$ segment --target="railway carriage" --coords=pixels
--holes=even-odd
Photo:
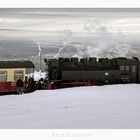
[[[25,75],[28,74],[33,73],[34,71],[35,66],[34,65],[31,61],[0,61],[0,93],[11,92],[16,92],[16,84],[17,78],[18,80],[20,76],[21,77],[24,83],[24,90],[26,93],[25,82]]]

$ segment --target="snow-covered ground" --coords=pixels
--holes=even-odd
[[[56,128],[54,129],[61,128],[68,129],[77,128],[82,129],[82,128],[86,129],[91,128],[140,128],[140,84],[128,84],[126,85],[114,85],[102,86],[84,87],[72,88],[53,90],[44,90],[36,91],[32,93],[23,95],[9,95],[0,97],[0,128]]]

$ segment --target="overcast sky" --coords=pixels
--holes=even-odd
[[[44,39],[50,37],[55,37],[60,35],[60,36],[66,33],[70,33],[76,36],[77,35],[84,35],[86,36],[93,33],[116,33],[120,32],[127,33],[140,33],[140,9],[56,9],[50,8],[52,9],[0,9],[0,38],[3,39],[35,39],[42,38]]]

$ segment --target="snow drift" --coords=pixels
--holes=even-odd
[[[73,88],[54,90],[44,90],[36,91],[32,93],[23,95],[18,95],[0,96],[0,128],[59,128],[64,128],[64,129],[68,128],[72,129],[73,128],[86,129],[93,128],[91,129],[98,128],[140,128],[140,111],[139,113],[140,105],[140,85],[136,84],[130,84],[126,85],[113,85],[103,86],[83,87]]]

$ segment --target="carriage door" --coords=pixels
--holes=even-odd
[[[131,75],[132,81],[133,83],[137,83],[138,81],[138,76],[137,65],[132,65],[132,68],[131,73],[132,71]]]

